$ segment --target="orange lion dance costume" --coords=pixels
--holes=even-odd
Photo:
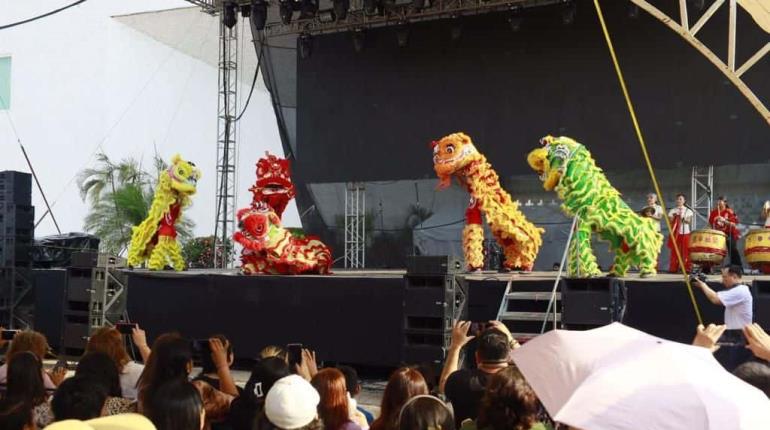
[[[483,249],[484,232],[481,223],[483,213],[495,239],[503,249],[505,259],[504,268],[511,269],[532,270],[536,256],[542,243],[541,234],[544,230],[529,222],[509,195],[500,185],[498,176],[484,156],[474,146],[469,136],[463,133],[454,133],[432,142],[434,169],[440,181],[439,188],[446,188],[451,185],[451,178],[455,176],[471,195],[470,204],[466,212],[466,225],[463,232],[463,247],[467,269],[471,271],[483,269],[484,260]]]

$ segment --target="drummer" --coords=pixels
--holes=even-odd
[[[658,204],[657,199],[657,195],[654,193],[649,193],[647,196],[647,205],[641,211],[642,215],[646,217],[652,218],[655,222],[654,224],[656,231],[660,232],[661,230],[660,222],[663,216],[663,211],[662,207]]]
[[[742,260],[739,252],[737,248],[737,244],[740,237],[740,233],[737,227],[739,222],[736,214],[730,207],[725,197],[719,196],[717,200],[717,207],[711,211],[709,218],[709,223],[713,229],[722,231],[726,236],[729,264],[727,259],[723,264],[737,265],[742,267]]]

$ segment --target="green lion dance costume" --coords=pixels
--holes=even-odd
[[[131,242],[128,253],[128,265],[136,268],[149,259],[147,266],[150,270],[162,270],[169,264],[177,271],[183,271],[186,265],[176,238],[175,224],[180,215],[182,208],[190,205],[190,198],[196,191],[197,182],[202,175],[193,163],[182,160],[179,155],[175,155],[167,171],[160,174],[159,181],[148,216],[140,225],[134,227]]]
[[[628,207],[618,192],[609,182],[601,169],[597,167],[589,151],[582,145],[570,138],[547,136],[540,140],[543,147],[529,152],[528,163],[540,176],[546,190],[555,190],[562,201],[562,210],[569,216],[578,216],[578,223],[569,250],[568,276],[587,277],[602,275],[591,248],[591,233],[596,232],[601,239],[609,242],[610,248],[616,255],[610,272],[610,276],[625,276],[631,266],[639,267],[642,278],[657,274],[657,259],[664,237],[655,230],[653,219],[640,216]]]

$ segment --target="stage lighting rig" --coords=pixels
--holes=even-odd
[[[230,29],[234,27],[237,22],[237,16],[240,9],[237,2],[232,1],[228,1],[224,3],[223,8],[222,19],[225,26]]]
[[[279,11],[281,22],[285,25],[291,24],[294,8],[294,0],[280,0],[279,5]]]
[[[450,35],[452,42],[458,42],[462,35],[462,22],[457,15],[451,15],[451,22]]]
[[[562,21],[564,25],[569,25],[573,23],[575,19],[577,6],[574,1],[570,1],[564,5],[562,11]]]
[[[397,25],[395,30],[397,39],[398,46],[401,48],[405,48],[408,44],[409,38],[409,27],[407,22],[402,22]]]
[[[266,24],[267,18],[267,3],[263,0],[252,0],[252,1],[249,9],[243,8],[244,11],[248,10],[250,18],[255,24],[256,30],[264,30]]]
[[[303,59],[309,58],[312,54],[312,47],[313,39],[311,35],[307,33],[304,33],[300,35],[298,42],[299,44],[300,57]]]
[[[300,7],[300,19],[310,19],[315,16],[319,9],[319,0],[301,0]]]

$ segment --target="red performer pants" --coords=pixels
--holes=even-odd
[[[689,242],[690,234],[674,235],[676,247],[679,249],[683,262],[684,261],[686,271],[690,273],[692,266],[689,255]],[[669,268],[669,272],[674,273],[680,271],[676,253],[672,245],[672,241],[669,239],[668,246],[671,251]]]

